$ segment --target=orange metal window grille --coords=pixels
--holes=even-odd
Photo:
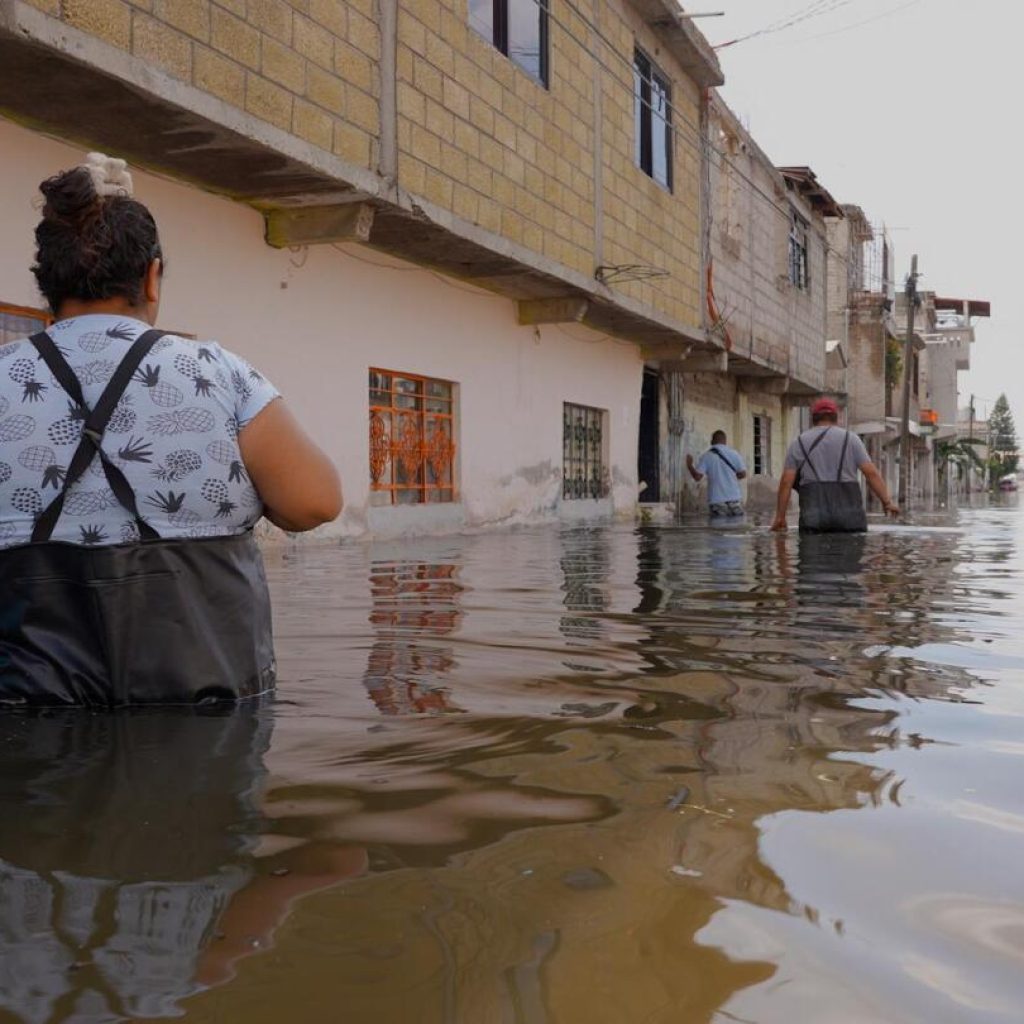
[[[49,326],[53,318],[46,312],[36,309],[12,305],[0,302],[0,345],[27,337]]]
[[[411,374],[372,368],[369,372],[369,442],[371,491],[390,495],[390,504],[408,504],[450,502],[455,500],[454,466],[456,447],[454,436],[454,385],[450,382]]]

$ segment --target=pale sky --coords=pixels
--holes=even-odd
[[[991,300],[993,318],[978,321],[971,372],[961,375],[961,405],[975,391],[982,416],[1002,390],[1007,393],[1018,431],[1024,433],[1024,345],[1013,325],[1017,301],[1024,299],[1024,285],[1017,247],[1024,239],[1015,185],[1021,166],[1019,98],[1024,95],[1023,6],[1015,0],[737,0],[688,0],[689,11],[725,10],[725,16],[695,22],[714,45],[741,36],[800,12],[820,10],[821,14],[783,31],[718,50],[726,80],[723,95],[776,165],[810,165],[838,201],[862,206],[872,222],[888,224],[896,251],[897,282],[901,287],[914,251],[919,254],[920,288],[945,295]]]

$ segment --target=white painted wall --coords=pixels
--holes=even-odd
[[[216,340],[251,360],[277,384],[308,429],[333,457],[343,476],[347,511],[327,533],[365,535],[369,489],[367,370],[371,365],[452,380],[459,384],[460,408],[459,451],[462,522],[475,525],[550,515],[633,511],[636,499],[637,442],[642,361],[637,347],[578,326],[519,327],[512,302],[362,247],[316,247],[294,252],[273,250],[263,242],[263,219],[249,208],[152,175],[135,172],[136,196],[150,207],[158,222],[168,263],[160,326]],[[39,181],[82,160],[82,152],[0,119],[0,302],[41,306],[29,268],[33,254],[33,230],[38,218]],[[609,502],[561,502],[563,401],[607,409],[612,490]],[[442,525],[434,507],[407,509],[390,524],[373,510],[377,532],[408,532]]]

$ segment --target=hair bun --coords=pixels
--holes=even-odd
[[[102,202],[95,188],[92,176],[84,167],[76,167],[48,179],[40,184],[39,188],[46,200],[43,212],[44,219],[74,225],[79,225],[95,217],[99,212]]]

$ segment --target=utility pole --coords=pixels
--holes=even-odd
[[[913,347],[915,315],[918,302],[917,288],[918,270],[918,257],[915,253],[912,257],[910,274],[907,279],[905,289],[907,303],[907,326],[904,350],[904,372],[901,421],[901,435],[898,503],[905,516],[909,499],[909,478],[911,453],[910,410],[911,376],[913,368]]]
[[[975,397],[972,392],[970,399],[969,412],[969,423],[968,446],[971,451],[976,450],[973,444],[975,412]],[[973,493],[973,459],[967,459],[967,479],[968,501]]]

